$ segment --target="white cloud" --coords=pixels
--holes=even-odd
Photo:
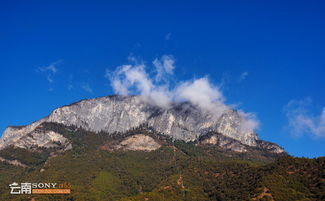
[[[72,90],[74,87],[71,83],[67,85],[67,89],[70,90]]]
[[[205,111],[210,111],[218,116],[220,116],[228,107],[223,103],[224,99],[224,98],[221,92],[217,86],[212,85],[208,79],[208,78],[204,77],[204,78],[197,79],[193,81],[187,81],[182,83],[175,89],[174,94],[174,99],[177,101],[189,101],[195,105],[199,106],[199,107]]]
[[[117,93],[123,95],[129,95],[133,89],[137,93],[139,93],[147,100],[162,107],[168,107],[170,102],[169,94],[168,89],[164,86],[154,85],[152,80],[146,72],[144,64],[136,64],[134,65],[123,65],[118,67],[116,71],[113,72],[107,71],[105,77],[110,79],[113,90]]]
[[[54,79],[54,76],[58,71],[57,65],[61,63],[62,61],[63,60],[59,60],[55,62],[54,62],[49,65],[44,67],[40,67],[36,69],[36,72],[44,73],[45,74],[47,79],[49,83],[53,83]]]
[[[93,90],[89,84],[90,83],[83,83],[81,86],[81,88],[87,92],[92,94],[93,92]]]
[[[48,74],[47,77],[48,82],[51,83],[53,82],[53,79],[51,74]]]
[[[248,75],[248,72],[246,71],[240,74],[242,75],[239,76],[239,80],[238,81],[240,82],[246,79]]]
[[[55,62],[54,62],[49,65],[45,67],[40,67],[39,66],[38,71],[43,72],[49,72],[54,74],[57,73],[58,69],[57,70],[57,65],[63,61],[60,60]]]
[[[167,41],[171,39],[172,34],[171,33],[167,33],[165,36],[165,40],[167,40]]]
[[[259,123],[260,124],[256,116],[256,114],[252,113],[247,113],[241,110],[238,110],[240,116],[242,117],[243,121],[241,123],[241,128],[240,128],[242,132],[251,132],[249,131],[254,130],[259,127]]]
[[[175,61],[171,55],[163,55],[160,59],[156,58],[153,62],[154,67],[155,65],[156,73],[156,78],[155,76],[156,81],[160,81],[167,76],[164,75],[168,74],[171,75],[173,74],[174,66]]]
[[[143,99],[144,100],[161,107],[168,108],[172,102],[179,102],[188,101],[197,106],[203,111],[215,116],[217,118],[227,110],[232,108],[224,103],[225,99],[219,87],[215,85],[213,85],[207,77],[196,79],[189,81],[184,81],[177,84],[172,88],[171,87],[168,80],[169,76],[173,74],[174,66],[174,60],[172,56],[168,55],[164,55],[159,59],[155,59],[152,63],[156,70],[154,74],[146,73],[146,66],[144,62],[140,63],[133,57],[128,61],[135,64],[129,64],[120,66],[113,72],[106,70],[106,74],[105,77],[109,79],[114,92],[121,95],[140,94]],[[254,114],[244,112],[240,110],[239,115],[243,118],[241,132],[250,132],[256,129],[259,124]]]
[[[307,98],[303,100],[292,100],[286,105],[285,110],[284,110],[288,119],[288,129],[289,127],[291,133],[295,136],[300,136],[305,134],[309,134],[313,136],[318,138],[323,137],[325,137],[325,108],[324,106],[320,114],[321,115],[316,115],[310,112],[311,102],[312,102],[310,98]]]

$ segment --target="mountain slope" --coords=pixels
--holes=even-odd
[[[325,158],[313,159],[300,159],[272,153],[257,147],[246,146],[247,152],[237,152],[225,149],[213,144],[200,144],[173,139],[165,135],[155,133],[145,128],[134,129],[119,135],[108,135],[104,133],[95,133],[72,126],[68,127],[62,124],[44,122],[41,127],[44,132],[52,131],[56,133],[61,133],[71,144],[71,149],[64,151],[65,145],[58,144],[56,148],[46,148],[34,147],[30,149],[24,149],[10,146],[0,151],[0,156],[9,160],[16,159],[28,167],[14,166],[5,162],[0,163],[0,200],[29,200],[33,198],[44,201],[51,200],[76,200],[80,201],[93,200],[151,200],[155,201],[164,200],[186,201],[195,200],[281,200],[285,201],[298,200],[324,200]],[[54,182],[59,183],[70,182],[72,186],[72,195],[10,195],[8,185],[14,181],[19,182]],[[116,146],[133,136],[142,135],[160,145],[156,150],[136,151]],[[122,144],[127,146],[127,142]]]

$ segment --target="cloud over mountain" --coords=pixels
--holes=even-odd
[[[203,77],[191,80],[181,81],[172,86],[169,83],[170,77],[173,73],[175,68],[175,61],[173,56],[169,55],[164,55],[160,58],[155,58],[150,67],[156,69],[152,72],[149,72],[145,69],[149,67],[143,62],[138,62],[135,58],[129,59],[129,64],[118,66],[114,72],[108,71],[107,69],[105,77],[109,79],[112,87],[115,93],[122,95],[140,94],[143,98],[143,100],[160,107],[167,108],[174,102],[183,102],[187,101],[199,107],[202,111],[213,115],[217,118],[221,116],[224,112],[231,109],[231,107],[225,104],[225,98],[219,87],[211,82],[208,77]],[[253,113],[246,113],[239,109],[239,114],[243,117],[242,128],[245,132],[256,130],[260,124]]]

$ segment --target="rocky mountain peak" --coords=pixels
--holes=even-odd
[[[8,127],[5,131],[0,142],[0,149],[10,145],[13,145],[27,148],[31,146],[52,146],[51,142],[56,140],[68,144],[64,138],[60,138],[60,134],[39,132],[37,128],[44,122],[50,122],[62,124],[68,126],[72,125],[95,133],[104,132],[109,134],[124,133],[131,129],[144,125],[151,128],[156,132],[170,137],[176,140],[182,140],[186,142],[198,140],[200,136],[203,136],[210,132],[216,132],[228,138],[235,140],[241,144],[247,146],[257,146],[260,141],[254,131],[242,130],[243,117],[235,110],[230,109],[226,111],[217,118],[214,114],[202,111],[199,107],[187,102],[181,103],[176,103],[167,108],[163,108],[150,104],[140,96],[107,96],[99,98],[83,100],[54,110],[49,116],[44,118],[29,125],[20,127]],[[284,151],[278,147],[277,151]]]

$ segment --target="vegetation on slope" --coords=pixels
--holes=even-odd
[[[62,153],[58,150],[51,150],[37,149],[29,151],[18,149],[13,147],[0,151],[0,156],[9,159],[18,159],[29,167],[24,168],[7,164],[0,162],[0,200],[29,200],[33,199],[45,201],[50,200],[83,201],[118,200],[122,201],[131,200],[151,200],[155,201],[164,200],[186,201],[195,200],[281,200],[285,201],[296,200],[325,200],[325,158],[312,159],[296,158],[288,156],[277,158],[273,155],[257,150],[252,150],[247,154],[225,151],[214,146],[198,146],[193,143],[187,143],[180,141],[173,141],[165,136],[151,133],[149,129],[138,128],[123,135],[123,137],[139,133],[145,134],[153,137],[163,145],[160,149],[151,152],[131,151],[108,151],[101,148],[105,144],[118,142],[121,138],[120,134],[109,137],[104,133],[96,134],[73,127],[68,128],[57,124],[46,123],[43,128],[60,132],[72,142],[73,149]],[[60,183],[67,182],[71,183],[72,193],[68,195],[10,195],[9,184],[15,182],[49,182]]]

